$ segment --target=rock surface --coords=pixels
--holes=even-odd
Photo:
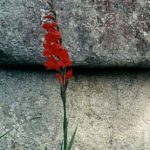
[[[90,1],[84,0],[57,0],[57,10],[58,18],[63,35],[64,44],[67,48],[75,66],[98,67],[128,66],[150,67],[150,33],[149,28],[150,24],[149,11],[149,0],[129,0],[125,1],[115,0],[94,0]],[[9,64],[17,65],[21,64],[26,65],[42,65],[44,58],[40,55],[42,54],[41,39],[44,32],[40,29],[41,21],[41,10],[48,10],[47,0],[6,0],[1,0],[0,5],[0,65],[11,65]]]
[[[74,150],[149,150],[150,148],[150,78],[150,71],[142,72],[134,71],[136,72],[100,72],[93,72],[95,75],[79,73],[75,75],[68,88],[68,105],[70,133],[72,133],[74,128],[78,123],[78,130]],[[49,150],[58,150],[58,145],[61,141],[62,130],[61,126],[62,118],[62,106],[59,94],[59,86],[53,74],[39,71],[25,71],[1,69],[0,74],[0,135],[12,128],[16,128],[0,140],[0,150],[43,150],[46,145]]]

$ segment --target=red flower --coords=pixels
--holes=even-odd
[[[57,45],[56,47],[55,45],[51,47],[51,54],[59,58],[57,59],[60,60],[60,57],[61,45],[57,47]]]
[[[43,29],[50,31],[56,30],[56,27],[58,27],[58,23],[56,22],[52,22],[54,23],[44,23],[42,26]]]
[[[52,44],[53,43],[46,43],[46,40],[43,44],[44,50],[46,49],[50,49],[50,48]]]
[[[63,83],[63,79],[62,75],[58,73],[57,75],[56,73],[56,77],[61,85],[65,84]]]
[[[60,55],[61,59],[66,60],[64,59],[69,59],[69,57],[68,53],[66,49],[62,49],[60,52]]]
[[[47,67],[48,70],[58,70],[56,71],[60,70],[60,69],[56,60],[52,57],[50,57],[47,62],[46,61],[44,65]]]
[[[65,75],[66,80],[68,80],[73,76],[72,69],[71,69],[67,71],[66,76]]]
[[[72,63],[70,59],[64,58],[60,58],[59,62],[58,60],[58,65],[61,67],[67,67],[72,66]]]
[[[63,48],[64,47],[60,44],[56,44],[58,43],[51,45],[49,48],[53,51],[57,50],[58,52],[59,50],[59,54]]]
[[[48,16],[44,16],[44,19],[54,19],[54,16],[50,15],[46,15]]]
[[[67,49],[62,49],[59,54],[60,61],[58,62],[59,66],[66,67],[72,66],[72,63],[66,50]]]
[[[72,62],[69,60],[63,61],[65,60],[60,60],[58,63],[59,66],[65,68],[63,67],[67,67],[72,66]]]
[[[50,53],[50,50],[46,49],[44,51],[43,49],[43,54],[44,56],[49,57]]]
[[[62,45],[58,44],[49,45],[47,44],[43,44],[45,49],[44,48],[43,54],[44,56],[49,57],[49,55],[54,55],[58,57],[62,56],[61,55],[61,50],[64,49]]]
[[[49,43],[56,42],[61,39],[61,35],[60,32],[56,31],[52,31],[54,32],[48,33],[44,36],[46,44],[47,43]]]

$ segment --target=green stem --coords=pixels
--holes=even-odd
[[[63,116],[64,114],[63,118],[64,116],[63,121],[63,127],[64,141],[64,150],[67,150],[67,136],[68,132],[67,134],[68,130],[67,132],[68,125],[67,116],[66,101],[66,95],[67,83],[65,79],[66,72],[66,68],[63,68],[62,70],[63,84],[61,87],[61,95],[63,106]]]
[[[64,141],[64,150],[67,150],[67,123],[68,125],[67,120],[67,116],[66,103],[66,91],[65,86],[62,86],[61,89],[61,96],[63,104],[63,116],[64,114],[63,118],[64,116],[63,121],[63,127]]]

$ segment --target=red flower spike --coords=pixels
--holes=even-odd
[[[48,15],[44,17],[46,20],[47,21],[49,19],[53,19],[52,22],[48,22],[43,24],[42,27],[44,29],[47,31],[44,37],[44,41],[43,46],[44,48],[43,55],[46,56],[47,60],[45,64],[44,64],[47,68],[49,70],[51,69],[57,71],[56,77],[58,80],[61,86],[61,98],[64,103],[66,100],[65,98],[66,94],[67,84],[69,79],[73,76],[72,69],[72,68],[67,69],[69,68],[67,67],[72,67],[72,63],[66,49],[62,46],[61,33],[59,32],[58,23],[54,21],[56,20],[55,15],[57,14],[54,14],[54,18],[51,14],[52,13],[48,13]],[[64,140],[64,149],[67,149],[67,142],[66,133],[64,132],[65,137]],[[67,119],[65,115],[64,116],[64,121],[65,129],[67,129]],[[66,109],[64,105],[64,114],[66,113]],[[54,11],[53,9],[52,11]],[[50,4],[51,6],[51,3]]]
[[[66,76],[65,75],[66,80],[68,80],[73,76],[72,69],[71,69],[67,71]]]
[[[66,67],[71,67],[72,65],[72,61],[71,61],[68,53],[66,49],[62,46],[61,39],[61,34],[58,29],[58,23],[56,22],[45,22],[47,23],[43,23],[42,28],[46,30],[47,30],[47,32],[44,37],[44,41],[43,46],[44,47],[43,54],[47,59],[47,60],[44,65],[46,66],[48,70],[52,70],[61,71],[62,67],[63,68],[69,69]],[[70,69],[66,72],[65,77],[65,79],[68,80],[72,77],[72,69]],[[63,84],[63,79],[62,75],[58,73],[56,76],[61,84]],[[50,14],[47,15],[43,17],[46,19],[54,19],[54,16]]]
[[[61,74],[57,73],[56,76],[56,77],[61,85],[63,85],[63,78]]]

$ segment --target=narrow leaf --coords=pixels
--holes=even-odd
[[[63,141],[62,141],[60,149],[61,150],[63,149]]]
[[[71,139],[68,147],[68,150],[71,150],[72,147],[74,142],[77,129],[77,127],[76,127]]]
[[[14,129],[11,129],[2,135],[0,137],[1,139],[3,137],[12,131]]]
[[[5,134],[0,135],[0,139],[4,137],[4,136],[8,134],[13,130],[17,129],[19,128],[14,128],[13,126],[13,128],[4,133]],[[32,120],[43,118],[41,116],[37,116],[35,117],[34,117],[28,120],[27,121],[20,124],[21,125]]]

